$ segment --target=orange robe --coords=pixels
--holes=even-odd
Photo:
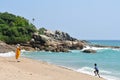
[[[17,48],[16,53],[16,58],[17,60],[20,56],[20,48]]]

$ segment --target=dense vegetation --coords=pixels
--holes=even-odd
[[[35,26],[26,19],[23,17],[14,15],[7,12],[3,12],[5,13],[0,13],[0,40],[1,40],[9,44],[24,43],[30,40],[31,38],[32,33],[36,32],[36,30]]]

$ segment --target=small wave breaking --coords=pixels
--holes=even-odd
[[[3,57],[10,57],[15,56],[15,52],[11,51],[11,52],[4,53],[0,53],[0,56]]]
[[[11,52],[4,53],[0,53],[0,57],[11,57],[15,56],[15,52],[13,51],[9,51]],[[23,52],[27,52],[25,50],[21,50],[21,54],[23,54]]]
[[[113,73],[109,71],[104,70],[100,70],[100,76],[107,80],[120,80],[118,77],[112,76]],[[81,72],[87,74],[94,76],[94,69],[90,67],[83,67],[81,68],[76,70],[77,72]]]
[[[110,48],[106,48],[102,47],[104,48],[100,47],[95,47],[91,46],[87,46],[80,51],[83,51],[88,49],[97,50],[111,50],[116,51],[120,51],[120,49]]]

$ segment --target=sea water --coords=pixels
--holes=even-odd
[[[100,75],[100,76],[106,79],[107,80],[120,80],[120,49],[116,49],[102,48],[95,48],[96,51],[97,49],[97,53],[93,54],[83,53],[82,51],[78,50],[73,50],[67,53],[59,52],[47,52],[43,51],[29,52],[24,52],[22,55],[22,56],[34,59],[36,60],[45,61],[49,63],[64,67],[71,69],[75,71],[84,73],[89,74],[94,76],[94,63],[97,63],[98,69],[99,67]],[[89,41],[93,44],[98,44],[114,46],[120,46],[120,41],[116,40],[91,40]]]

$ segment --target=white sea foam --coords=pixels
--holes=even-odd
[[[109,80],[120,80],[120,78],[115,77],[113,76],[105,75],[101,75],[104,79]]]
[[[15,56],[15,52],[11,51],[11,52],[4,53],[0,53],[0,56],[3,57],[10,57]],[[23,52],[28,52],[24,50],[21,50],[21,54],[23,54]]]
[[[22,54],[23,52],[27,52],[27,51],[23,49],[22,51],[21,49]]]
[[[113,72],[103,70],[99,71],[104,74],[111,74]]]
[[[11,51],[11,52],[4,53],[0,53],[0,56],[3,57],[10,57],[15,56],[15,52]]]
[[[120,51],[120,49],[111,49],[115,51]]]
[[[94,72],[94,69],[89,67],[83,67],[75,71],[79,72],[86,73],[90,75],[94,75],[93,70]]]

